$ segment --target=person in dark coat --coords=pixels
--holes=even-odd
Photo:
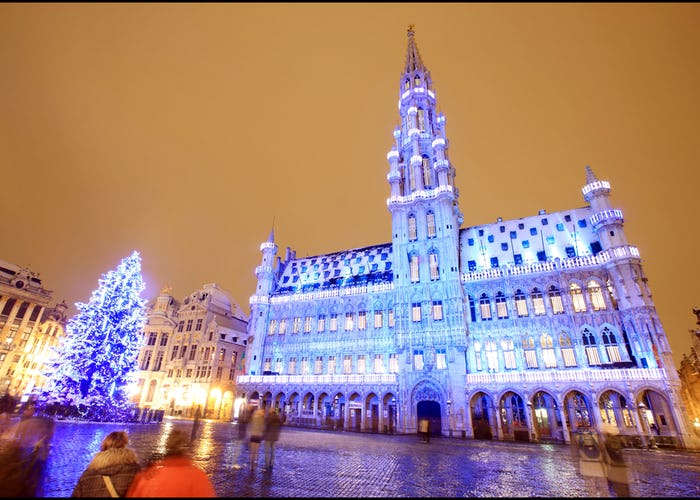
[[[238,419],[236,423],[237,427],[237,436],[238,442],[233,449],[233,456],[232,460],[233,464],[233,469],[240,469],[239,458],[242,453],[243,449],[247,447],[247,430],[248,422],[252,412],[248,411],[252,408],[241,409]]]
[[[278,411],[274,408],[270,410],[270,411],[267,417],[263,438],[265,445],[265,464],[264,471],[271,471],[274,464],[274,455],[275,447],[280,435],[281,427],[281,420]]]
[[[123,431],[113,431],[106,436],[102,443],[100,451],[95,455],[90,463],[80,477],[72,493],[71,497],[111,497],[116,495],[123,497],[140,467],[136,453],[128,446],[128,434]]]

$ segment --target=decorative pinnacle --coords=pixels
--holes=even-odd
[[[586,184],[590,184],[599,180],[597,178],[590,166],[586,165],[585,170],[586,168]]]

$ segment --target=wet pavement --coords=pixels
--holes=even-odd
[[[194,442],[194,460],[209,474],[219,497],[572,497],[587,497],[584,479],[578,472],[578,456],[575,449],[567,445],[502,442],[433,437],[429,444],[421,443],[415,435],[392,435],[326,431],[283,427],[275,456],[274,471],[263,472],[264,450],[261,445],[258,466],[251,470],[247,449],[239,457],[240,469],[233,469],[234,448],[239,445],[235,424],[202,420],[198,436]],[[98,450],[103,438],[112,430],[127,430],[132,446],[143,461],[162,451],[165,438],[172,427],[190,431],[192,421],[164,419],[163,423],[133,424],[57,422],[44,480],[44,492],[46,497],[66,497],[70,495],[81,473]],[[630,468],[630,494],[635,497],[700,497],[700,453],[687,451],[626,449],[624,453]]]

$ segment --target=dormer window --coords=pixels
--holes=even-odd
[[[410,88],[410,80],[408,79],[406,79],[404,83],[404,90],[409,90]]]
[[[414,85],[415,87],[419,87],[421,84],[421,79],[419,75],[415,75],[414,80]]]

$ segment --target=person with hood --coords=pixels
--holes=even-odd
[[[129,441],[127,433],[123,431],[113,431],[106,436],[102,442],[100,450],[94,457],[80,477],[72,493],[71,497],[111,497],[124,496],[134,477],[140,469],[139,461],[134,451],[127,446]]]
[[[190,435],[181,429],[173,429],[166,440],[165,453],[164,457],[151,463],[147,468],[137,473],[126,493],[126,497],[215,497],[216,495],[214,487],[206,473],[194,463],[190,455]]]

